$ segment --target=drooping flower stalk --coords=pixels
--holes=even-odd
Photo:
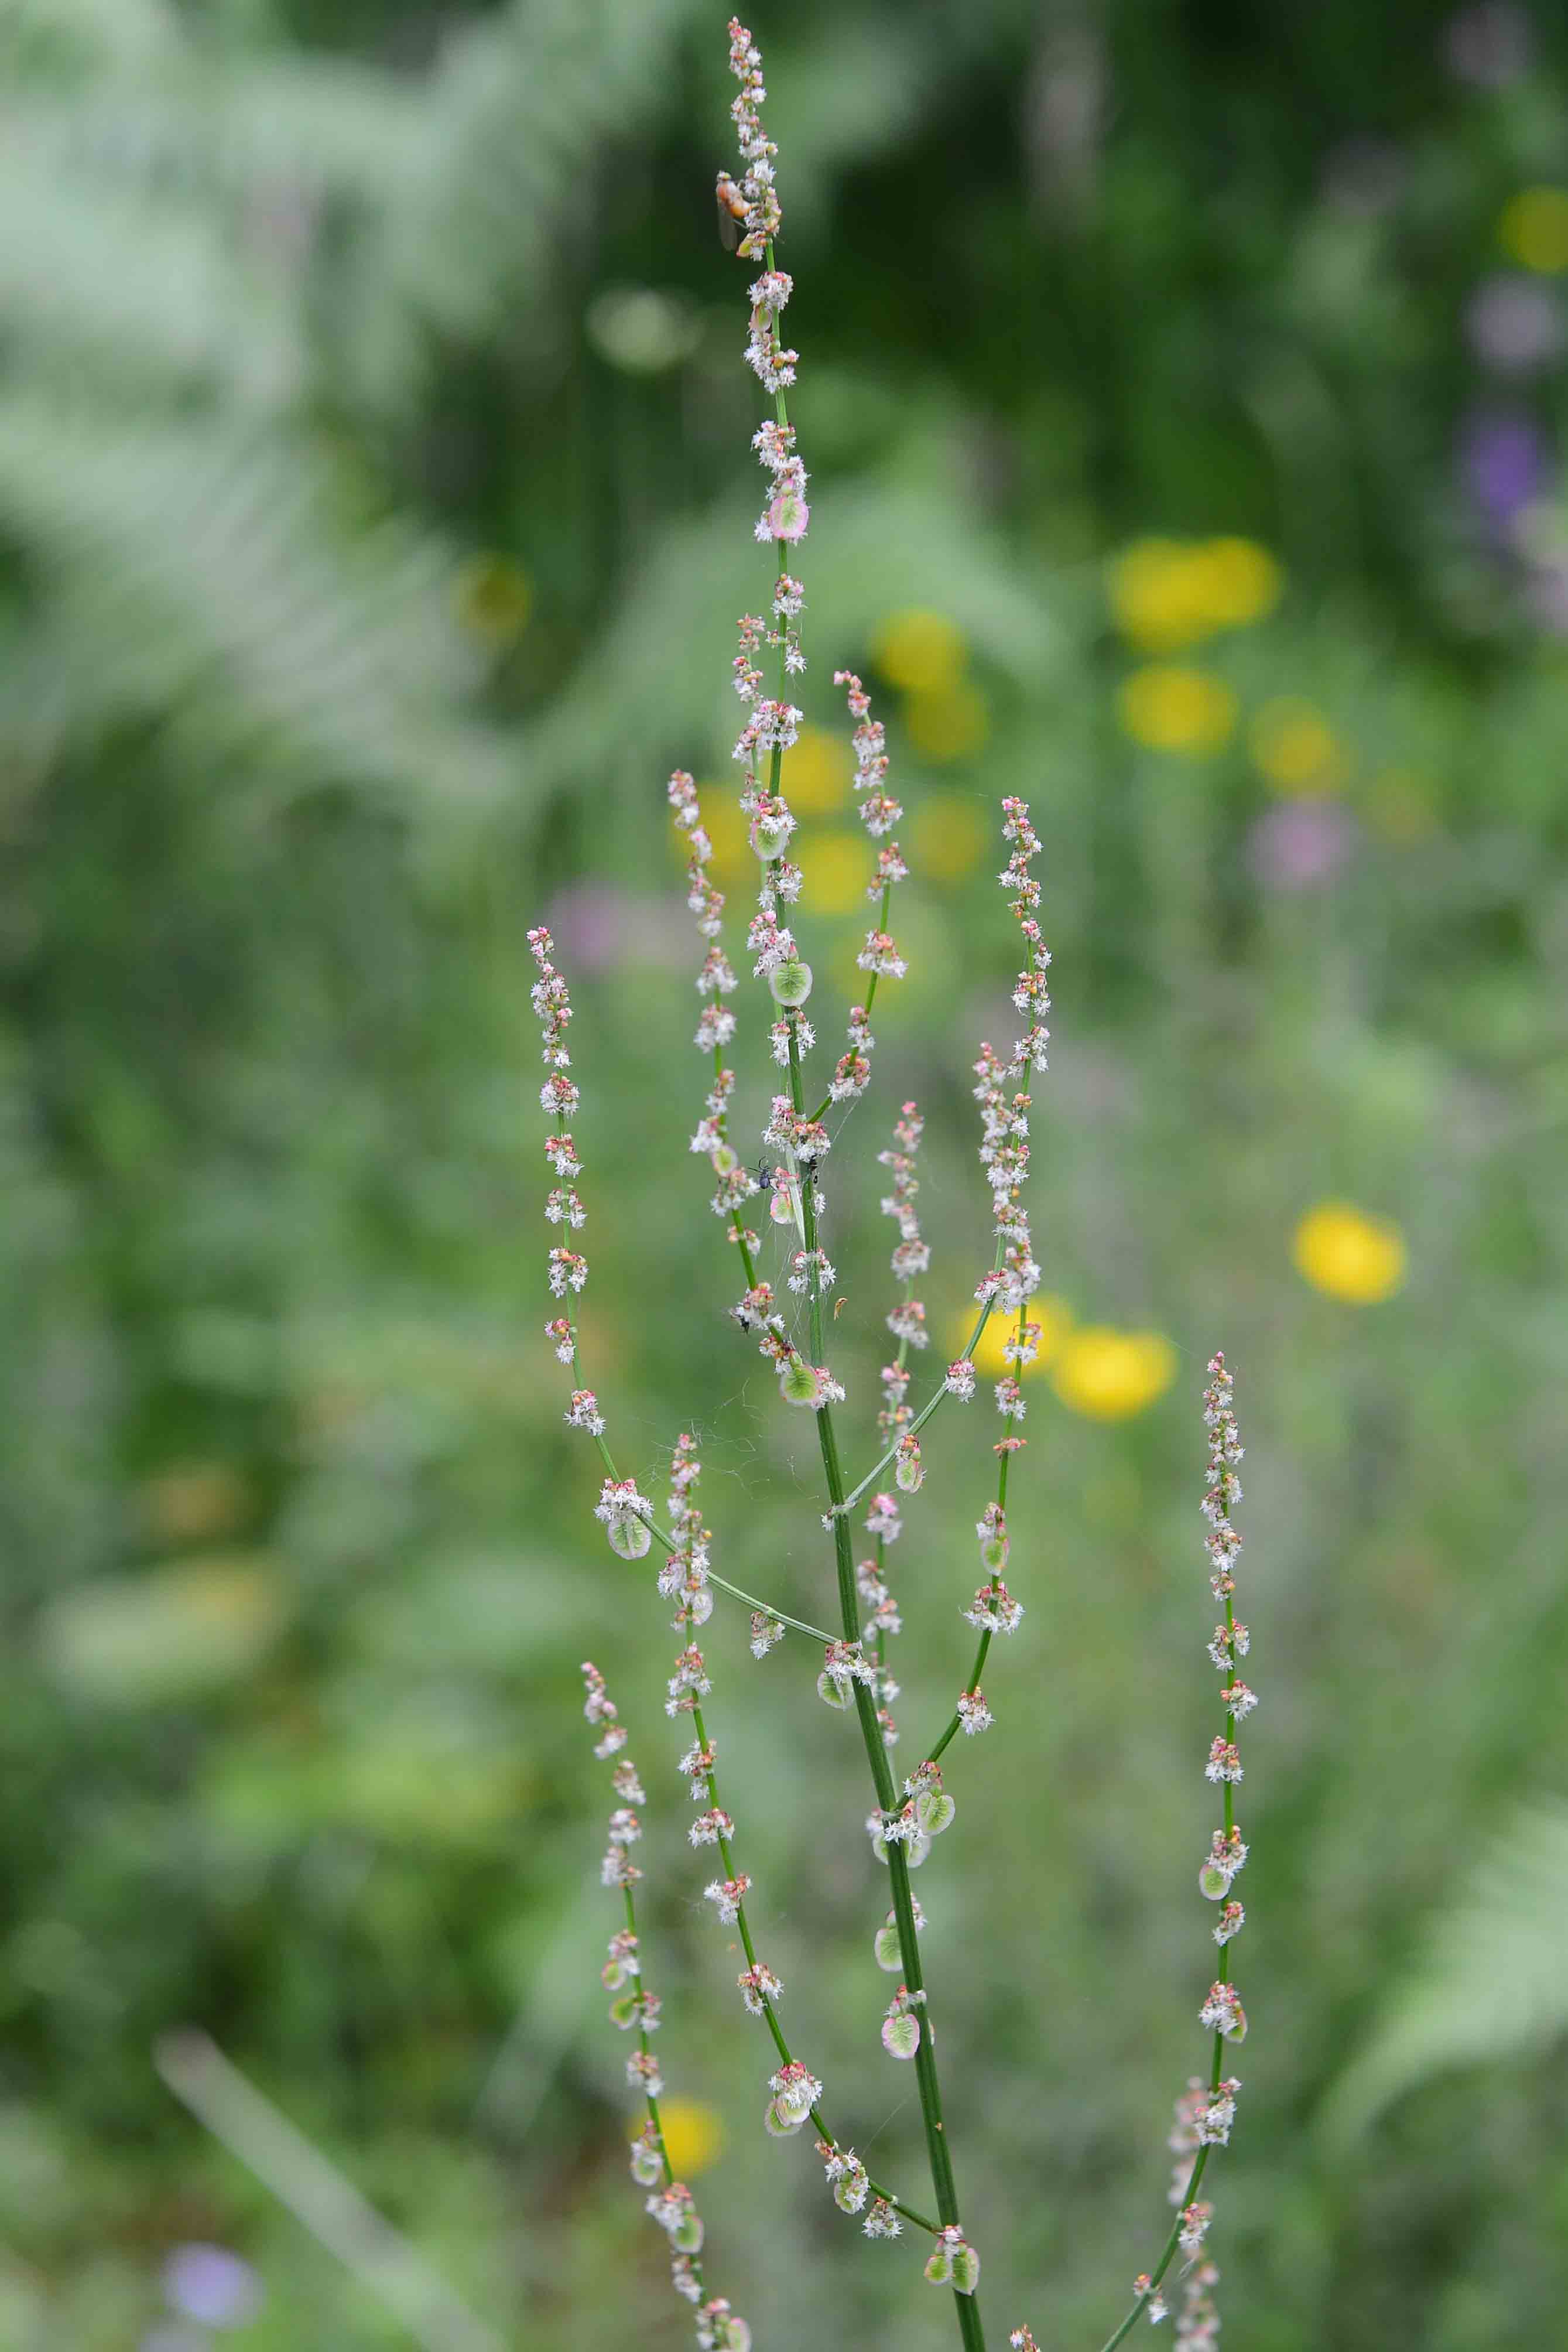
[[[1011,1457],[1028,1444],[1017,1431],[1026,1411],[1020,1386],[1022,1370],[1037,1356],[1040,1326],[1028,1318],[1028,1301],[1039,1279],[1028,1217],[1020,1198],[1030,1166],[1028,1075],[1047,1069],[1050,951],[1043,944],[1036,915],[1041,891],[1030,870],[1040,846],[1023,801],[1004,799],[1004,836],[1013,846],[999,882],[1013,894],[1009,905],[1024,939],[1026,960],[1014,982],[1013,1003],[1029,1025],[1006,1062],[985,1042],[975,1066],[983,1129],[979,1155],[989,1188],[998,1253],[997,1266],[977,1295],[1002,1296],[1016,1313],[1016,1328],[1002,1348],[1008,1370],[995,1386],[995,1402],[1005,1421],[1004,1433],[994,1448],[998,1460],[997,1494],[977,1526],[982,1564],[989,1573],[964,1615],[979,1632],[976,1657],[948,1723],[927,1754],[934,1766],[959,1730],[975,1737],[994,1721],[980,1682],[993,1634],[1014,1633],[1024,1613],[1002,1579],[1010,1554],[1006,1511]],[[948,1366],[947,1386],[965,1402],[974,1394],[973,1365],[967,1358]]]
[[[710,1688],[702,1652],[690,1643],[676,1659],[665,1712],[692,1714],[696,1744],[681,1761],[695,1800],[706,1805],[691,1832],[692,1843],[717,1845],[727,1877],[706,1889],[722,1922],[738,1926],[748,1965],[739,1983],[746,2007],[765,2018],[782,2063],[771,2083],[770,2129],[788,2135],[810,2119],[827,2153],[830,2185],[841,2210],[856,2213],[870,2200],[865,2234],[895,2238],[904,2220],[934,2235],[937,2226],[869,2175],[852,2149],[842,2150],[820,2104],[821,2086],[790,2053],[774,2007],[781,1984],[757,1956],[744,1904],[752,1881],[739,1870],[732,1851],[733,1822],[721,1805],[713,1769],[716,1749],[699,1705]],[[705,1622],[712,1611],[711,1584],[752,1600],[713,1574],[708,1559],[709,1536],[693,1493],[701,1469],[694,1439],[685,1434],[677,1441],[672,1470],[671,1533],[661,1528],[632,1481],[619,1478],[603,1438],[604,1421],[591,1392],[576,1389],[568,1421],[590,1429],[609,1473],[596,1511],[616,1552],[627,1559],[646,1556],[655,1534],[668,1554],[657,1588],[676,1604],[675,1625],[685,1633]],[[670,2174],[655,2104],[663,2082],[646,2036],[658,2023],[658,2002],[638,1984],[614,2021],[636,2026],[640,2039],[628,2075],[643,2085],[651,2112],[643,2146],[655,2147],[666,2189],[648,2206],[671,2234],[676,2291],[697,2301],[702,2274],[695,2261],[702,2232],[687,2191]],[[563,1076],[570,1062],[561,1041],[573,1013],[566,982],[549,961],[553,941],[540,926],[528,935],[540,971],[533,1000],[544,1027],[546,1058],[553,1072],[542,1096],[559,1119],[580,1106],[580,1091]],[[630,1763],[617,1770],[617,1791],[627,1800],[613,1816],[604,1881],[624,1889],[629,1945],[612,1948],[612,1965],[622,1969],[616,1984],[639,1972],[632,1888],[641,1874],[624,1850],[642,1834],[632,1805],[646,1801]],[[749,2333],[726,2305],[705,2306],[701,2317],[716,2352],[748,2352]],[[596,1669],[585,1664],[590,1720],[607,1724],[600,1751],[610,1756],[625,1742]],[[785,1624],[827,1643],[833,1638],[758,1601],[764,1649]],[[564,1318],[549,1327],[559,1354],[580,1381],[575,1328]],[[566,1138],[573,1173],[581,1172]]]
[[[666,2234],[671,2251],[672,2280],[676,2294],[700,2307],[698,2342],[715,2352],[751,2352],[751,2330],[725,2296],[705,2298],[705,2277],[701,2256],[706,2230],[689,2188],[677,2179],[671,2165],[659,2107],[664,2080],[649,2038],[659,2027],[661,2002],[645,1980],[633,1892],[643,1874],[629,1851],[643,1835],[639,1808],[647,1801],[636,1767],[625,1751],[627,1735],[599,1669],[584,1660],[585,1717],[600,1735],[593,1748],[597,1758],[612,1763],[612,1786],[618,1801],[611,1816],[601,1883],[622,1890],[625,1925],[612,1937],[601,1980],[612,1995],[610,2021],[635,2037],[636,2046],[627,2059],[627,2081],[644,2101],[645,2120],[629,2152],[632,2179],[649,2191],[645,2208]]]
[[[1198,2196],[1212,2147],[1228,2144],[1240,2083],[1223,2072],[1227,2042],[1244,2039],[1248,2020],[1231,1978],[1231,1944],[1244,1924],[1245,1909],[1230,1890],[1249,1854],[1234,1816],[1234,1789],[1243,1777],[1237,1741],[1238,1727],[1257,1705],[1256,1696],[1240,1678],[1237,1663],[1250,1649],[1248,1627],[1234,1614],[1235,1566],[1242,1543],[1229,1514],[1242,1494],[1236,1468],[1244,1454],[1232,1406],[1233,1382],[1221,1352],[1209,1362],[1203,1404],[1209,1447],[1203,1503],[1212,1595],[1225,1609],[1208,1645],[1208,1655],[1221,1675],[1225,1729],[1211,1743],[1204,1776],[1223,1791],[1223,1824],[1214,1832],[1198,1875],[1204,1898],[1222,1906],[1212,1934],[1221,1951],[1218,1970],[1198,2015],[1214,2035],[1209,2077],[1193,2076],[1177,2103],[1170,2146],[1176,2158],[1169,2197],[1177,2215],[1155,2265],[1135,2280],[1134,2305],[1102,2350],[1114,2352],[1145,2310],[1154,2320],[1166,2310],[1160,2286],[1178,2250],[1183,2256],[1183,2300],[1176,2317],[1176,2342],[1203,2352],[1215,2344],[1219,2325],[1211,2293],[1220,2274],[1203,2252],[1213,2208]]]
[[[580,1228],[587,1214],[574,1185],[583,1168],[566,1122],[580,1106],[580,1090],[570,1075],[570,1057],[563,1041],[573,1013],[568,983],[552,961],[553,940],[547,928],[538,925],[527,936],[540,974],[530,993],[542,1030],[544,1060],[549,1074],[541,1090],[541,1105],[556,1122],[544,1148],[552,1176],[558,1180],[546,1202],[546,1219]],[[621,1478],[605,1438],[606,1422],[594,1391],[583,1385],[577,1320],[570,1311],[552,1318],[545,1327],[559,1360],[570,1370],[571,1389],[566,1423],[591,1434],[607,1475],[596,1511],[613,1549],[627,1560],[643,1557],[655,1539],[672,1555],[679,1549],[677,1538],[661,1527],[632,1481]],[[827,1643],[834,1637],[708,1570],[704,1580],[745,1604],[769,1625],[795,1631],[818,1643]],[[548,1277],[550,1289],[559,1298],[581,1293],[589,1276],[588,1262],[582,1255],[557,1246],[549,1253]]]
[[[735,1859],[735,1822],[721,1801],[716,1769],[717,1748],[705,1720],[701,1702],[712,1690],[705,1657],[694,1643],[677,1656],[665,1704],[668,1716],[690,1715],[695,1738],[678,1764],[695,1804],[701,1808],[688,1832],[693,1846],[716,1846],[725,1873],[704,1889],[719,1922],[737,1927],[747,1965],[737,1981],[745,2010],[765,2021],[780,2063],[770,2081],[766,2126],[774,2137],[789,2137],[810,2120],[839,2168],[829,2177],[841,2210],[857,2213],[871,2200],[865,2232],[875,2237],[899,2235],[899,2215],[932,2233],[936,2226],[869,2175],[852,2149],[841,2149],[821,2107],[821,2084],[792,2054],[776,2011],[784,1988],[777,1975],[757,1954],[746,1905],[754,1882]],[[671,1475],[670,1514],[687,1559],[706,1554],[709,1538],[695,1495],[702,1467],[695,1439],[685,1433],[676,1441]],[[691,1610],[688,1585],[672,1564],[659,1579],[661,1592],[678,1601],[674,1625],[685,1633],[699,1620]]]

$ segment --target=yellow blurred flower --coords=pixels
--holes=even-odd
[[[848,744],[825,729],[803,724],[795,745],[782,756],[781,779],[783,793],[797,815],[819,814],[840,807],[847,798],[852,762]]]
[[[1176,1351],[1170,1340],[1155,1332],[1124,1332],[1103,1327],[1084,1327],[1070,1334],[1057,1356],[1052,1383],[1062,1403],[1086,1417],[1109,1421],[1132,1417],[1155,1401],[1171,1383],[1176,1371]]]
[[[459,618],[472,633],[497,650],[511,643],[525,628],[532,607],[533,593],[526,573],[511,558],[498,552],[476,556],[458,577],[455,593]]]
[[[1067,1301],[1056,1295],[1038,1295],[1029,1301],[1028,1317],[1040,1325],[1036,1360],[1023,1367],[1019,1378],[1027,1380],[1044,1370],[1054,1359],[1073,1325],[1072,1312]],[[977,1370],[983,1377],[996,1379],[1010,1369],[1002,1354],[1003,1348],[1016,1332],[1016,1317],[993,1310],[972,1356]],[[954,1318],[950,1328],[954,1359],[960,1354],[975,1324],[975,1309],[967,1307]]]
[[[1308,1282],[1330,1297],[1355,1305],[1377,1304],[1395,1295],[1406,1277],[1406,1255],[1403,1236],[1394,1223],[1369,1215],[1343,1202],[1326,1202],[1306,1213],[1296,1229],[1292,1248],[1295,1265]]]
[[[1506,205],[1498,224],[1499,241],[1510,257],[1528,269],[1544,274],[1557,274],[1568,268],[1568,190],[1552,185],[1535,185],[1519,192]]]
[[[1237,715],[1237,699],[1229,686],[1211,673],[1173,665],[1152,665],[1134,672],[1123,684],[1118,696],[1122,723],[1133,739],[1147,748],[1197,758],[1222,748],[1232,733]]]
[[[1283,574],[1276,559],[1260,544],[1239,537],[1222,537],[1206,542],[1197,551],[1202,570],[1208,612],[1216,626],[1247,626],[1267,616],[1278,603],[1283,588]]]
[[[876,865],[872,846],[863,836],[841,829],[798,838],[791,850],[806,874],[806,902],[812,910],[830,915],[842,915],[859,907],[865,909],[868,929],[872,921],[871,903],[864,895]]]
[[[1391,767],[1374,778],[1366,792],[1365,814],[1370,828],[1383,839],[1395,846],[1407,847],[1431,836],[1438,822],[1431,793],[1423,779],[1413,772]]]
[[[1169,652],[1186,646],[1205,633],[1207,621],[1196,594],[1197,576],[1185,543],[1151,538],[1135,543],[1113,561],[1108,584],[1112,609],[1124,635],[1145,652]]]
[[[991,833],[984,805],[956,793],[937,793],[922,801],[912,819],[911,835],[915,862],[922,876],[940,881],[956,880],[973,871],[985,856]]]
[[[1275,559],[1259,544],[1237,537],[1194,542],[1153,538],[1134,543],[1112,562],[1108,586],[1113,611],[1123,634],[1144,652],[1168,653],[1182,650],[1220,628],[1246,625],[1266,615],[1279,600],[1283,578]]]
[[[875,629],[871,641],[872,659],[876,668],[891,684],[909,691],[924,691],[952,687],[959,681],[967,657],[966,639],[956,623],[943,614],[925,608],[907,608],[887,614]]]
[[[712,844],[713,855],[708,870],[720,884],[728,887],[756,869],[758,862],[749,845],[747,818],[739,806],[735,789],[721,783],[699,787],[702,822]],[[687,855],[685,837],[671,827],[671,835],[677,855],[684,864]]]
[[[675,2179],[686,2182],[712,2166],[725,2144],[726,2131],[722,2116],[715,2108],[702,2102],[679,2097],[660,2101],[660,2115],[666,2154]]]
[[[1322,713],[1303,698],[1287,697],[1271,699],[1261,708],[1249,728],[1249,744],[1254,762],[1266,782],[1275,790],[1290,793],[1319,793],[1341,789],[1347,775],[1347,758],[1338,737]]]
[[[947,684],[909,692],[904,702],[904,719],[912,742],[926,758],[941,762],[960,760],[982,749],[989,734],[989,710],[983,691],[970,680],[957,678]]]

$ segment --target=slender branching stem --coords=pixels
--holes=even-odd
[[[897,1443],[885,1451],[866,1475],[834,1508],[847,1513],[872,1486],[898,1454]],[[900,1440],[918,1434],[946,1399],[949,1392],[943,1384],[904,1430],[900,1431]],[[966,1343],[963,1354],[970,1358],[989,1320],[994,1302],[988,1297]],[[993,1272],[1000,1269],[1005,1253],[1005,1243],[998,1242],[993,1263]]]
[[[767,1991],[759,1991],[761,2011],[782,2065],[792,2064],[792,2053],[780,2025],[774,2002]],[[873,2179],[869,2181],[869,2195],[881,2198],[916,2226],[935,2235],[936,2226]],[[755,1970],[758,1965],[743,1900],[737,1903],[736,1920],[749,1970]],[[741,1876],[734,1859],[732,1840],[721,1833],[716,1840],[727,1874],[733,1883]],[[820,2105],[810,2110],[820,2137],[837,2145],[835,2136]],[[693,1704],[692,1716],[697,1741],[705,1751],[711,1747],[700,1706]],[[711,1764],[705,1770],[713,1806],[722,1810],[722,1800]]]
[[[921,2029],[914,2062],[932,2181],[942,2226],[959,2226],[959,2206],[943,2113],[928,1998],[919,2004]],[[820,1444],[831,1507],[843,1641],[852,1645],[859,1638],[859,1616],[851,1535],[831,1404],[825,1399],[815,1411]],[[911,1997],[925,1993],[907,1857],[902,1843],[889,1839],[886,1849],[904,1982]],[[873,1694],[858,1678],[853,1685],[856,1711],[879,1809],[887,1816],[897,1811],[897,1793]],[[975,2294],[954,2292],[960,2340],[967,2352],[984,2352],[984,2332]],[[823,1359],[822,1303],[817,1260],[810,1256],[810,1314],[812,1362],[820,1367]],[[798,1115],[802,1110],[803,1095],[795,1011],[788,1014],[791,1101]],[[808,1169],[801,1184],[808,1255],[818,1249],[814,1171]]]
[[[1114,2352],[1137,2323],[1152,2295],[1161,2284],[1176,2253],[1182,2226],[1181,2217],[1178,2212],[1157,2263],[1149,2275],[1149,2285],[1135,2299],[1129,2312],[1102,2348],[1102,2352]],[[1195,2199],[1206,2168],[1209,2150],[1207,2146],[1199,2149],[1185,2195],[1185,2202],[1190,2204]],[[1217,2050],[1214,2067],[1214,2083],[1218,2083],[1220,2060]]]

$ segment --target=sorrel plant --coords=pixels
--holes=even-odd
[[[684,771],[670,778],[668,803],[688,855],[688,901],[702,944],[696,1044],[712,1070],[691,1148],[709,1167],[741,1291],[729,1311],[739,1335],[771,1364],[781,1403],[813,1415],[822,1471],[821,1523],[831,1548],[837,1627],[813,1625],[718,1575],[698,1493],[702,1462],[692,1434],[674,1438],[665,1524],[610,1453],[603,1409],[583,1375],[573,1302],[588,1281],[588,1262],[565,1238],[585,1223],[572,1125],[581,1102],[566,1041],[573,1007],[547,929],[531,930],[547,1076],[549,1219],[564,1235],[549,1255],[549,1283],[561,1308],[546,1328],[571,1380],[567,1421],[592,1440],[604,1472],[596,1514],[621,1560],[659,1554],[656,1583],[683,1643],[667,1681],[666,1715],[690,1721],[679,1768],[697,1810],[689,1838],[718,1857],[705,1896],[745,1951],[738,1994],[770,2042],[764,2126],[791,2139],[810,2126],[833,2200],[871,2238],[928,2237],[925,2279],[950,2290],[961,2345],[983,2352],[979,2251],[967,2233],[944,2110],[913,1876],[956,1816],[940,1762],[956,1737],[977,1738],[993,1721],[982,1682],[993,1640],[1015,1633],[1024,1612],[1009,1590],[1009,1474],[1025,1444],[1020,1379],[1041,1339],[1029,1307],[1040,1280],[1023,1196],[1030,1168],[1030,1077],[1047,1070],[1048,953],[1038,921],[1040,844],[1021,798],[1001,801],[1002,881],[1022,944],[1013,998],[1021,1033],[1006,1052],[982,1043],[974,1068],[995,1252],[977,1283],[968,1342],[916,1403],[912,1363],[930,1339],[916,1286],[930,1263],[915,1205],[922,1120],[913,1101],[902,1105],[884,1150],[896,1298],[885,1320],[897,1351],[883,1370],[876,1458],[861,1477],[845,1472],[836,1409],[849,1402],[829,1360],[835,1273],[828,1255],[825,1164],[871,1083],[876,992],[907,970],[889,926],[894,889],[906,880],[883,731],[857,676],[836,671],[852,723],[858,812],[873,845],[867,898],[875,912],[856,961],[868,978],[830,1080],[810,1082],[814,981],[785,918],[803,889],[780,765],[804,715],[788,697],[806,664],[800,634],[805,588],[791,568],[810,522],[806,474],[787,408],[799,362],[779,331],[792,283],[775,260],[782,223],[759,56],[745,26],[728,26],[742,174],[716,184],[724,242],[759,271],[751,286],[747,360],[774,404],[752,438],[768,482],[755,536],[773,551],[769,616],[742,615],[733,679],[746,714],[734,754],[759,884],[746,949],[767,995],[767,1037],[776,1072],[759,1173],[731,1136],[737,990],[696,786]],[[759,1660],[792,1635],[816,1651],[818,1698],[855,1717],[871,1780],[871,1855],[887,1871],[891,1905],[872,1939],[877,1964],[899,1980],[880,2030],[884,2051],[915,2068],[936,2218],[872,2175],[834,2126],[824,2085],[785,2035],[778,2007],[782,1986],[755,1941],[753,1885],[720,1792],[706,1659],[695,1639],[720,1593],[751,1610],[751,1647]],[[1167,2308],[1163,2281],[1180,2256],[1176,2341],[1211,2345],[1218,2326],[1205,2243],[1212,2209],[1199,2195],[1212,2148],[1228,2141],[1239,2084],[1225,2071],[1227,2047],[1247,2030],[1229,1961],[1244,1913],[1231,1888],[1248,1853],[1234,1816],[1238,1727],[1257,1702],[1237,1668],[1249,1638],[1234,1611],[1239,1444],[1228,1369],[1217,1354],[1202,1400],[1209,1461],[1203,1501],[1212,1592],[1225,1612],[1209,1643],[1223,1717],[1204,1769],[1224,1801],[1198,1882],[1218,1912],[1218,1970],[1198,2014],[1214,2037],[1210,2064],[1177,2100],[1170,2232],[1104,2351]],[[978,1389],[974,1352],[993,1317],[1006,1320],[993,1478],[976,1524],[983,1578],[963,1615],[978,1638],[956,1702],[908,1774],[895,1772],[888,1643],[901,1629],[887,1559],[925,1476],[920,1433],[949,1399],[968,1405]],[[634,1906],[644,1788],[601,1675],[585,1662],[586,1711],[614,1785],[602,1881],[624,1904],[603,1972],[613,2022],[632,2038],[627,2077],[646,2103],[630,2168],[670,2246],[674,2289],[696,2306],[696,2342],[706,2352],[746,2352],[751,2329],[706,2276],[704,2221],[670,2163],[660,2116],[659,2000],[647,1981]],[[765,1200],[772,1249],[745,1220],[752,1201]],[[1008,2341],[1029,2352],[1036,2338],[1021,2325]],[[856,1561],[857,1523],[875,1550]]]

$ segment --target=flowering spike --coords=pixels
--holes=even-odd
[[[1177,2101],[1169,2146],[1176,2158],[1169,2200],[1178,2210],[1177,2228],[1158,2270],[1135,2282],[1135,2307],[1155,2320],[1166,2313],[1158,2280],[1178,2245],[1187,2265],[1175,2340],[1195,2346],[1212,2346],[1220,2324],[1210,2294],[1219,2272],[1200,2256],[1212,2214],[1211,2205],[1194,2197],[1212,2147],[1228,2144],[1236,2116],[1239,2080],[1220,2074],[1224,2043],[1245,2039],[1246,2012],[1230,1977],[1230,1945],[1244,1925],[1244,1906],[1230,1895],[1231,1884],[1246,1862],[1248,1852],[1233,1816],[1233,1789],[1243,1777],[1236,1730],[1257,1701],[1235,1673],[1235,1659],[1249,1650],[1248,1628],[1234,1614],[1235,1567],[1242,1544],[1228,1514],[1242,1494],[1235,1465],[1244,1457],[1232,1405],[1233,1382],[1222,1353],[1211,1360],[1202,1405],[1209,1453],[1202,1503],[1212,1592],[1226,1612],[1207,1646],[1207,1655],[1223,1678],[1219,1699],[1226,1713],[1225,1730],[1211,1740],[1205,1777],[1224,1791],[1224,1822],[1214,1831],[1198,1874],[1202,1895],[1223,1906],[1212,1937],[1220,1948],[1220,1969],[1199,2010],[1199,2021],[1215,2037],[1210,2079],[1194,2075]]]

